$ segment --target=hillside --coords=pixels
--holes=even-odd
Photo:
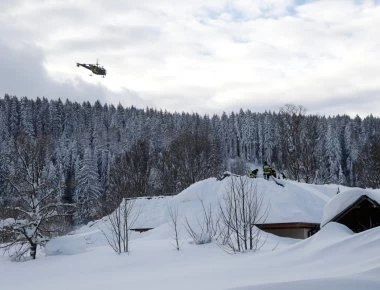
[[[89,224],[67,235],[49,242],[45,254],[35,261],[20,263],[12,263],[4,257],[0,258],[1,286],[8,290],[19,289],[82,289],[101,290],[106,289],[265,289],[333,289],[378,289],[380,284],[380,258],[377,254],[380,250],[380,227],[358,234],[354,234],[342,224],[330,223],[309,239],[301,240],[282,238],[269,234],[265,236],[267,242],[258,252],[252,253],[229,255],[214,243],[200,246],[194,245],[186,235],[185,229],[181,229],[181,249],[178,253],[173,247],[172,230],[168,224],[167,203],[178,204],[181,219],[185,216],[196,221],[200,215],[201,209],[200,200],[216,209],[219,200],[226,193],[228,178],[221,181],[211,178],[194,184],[176,196],[137,200],[135,208],[141,211],[140,218],[137,225],[141,227],[153,227],[153,230],[140,234],[133,234],[130,254],[117,256],[106,244],[100,229],[106,229],[108,222],[107,218]],[[257,178],[257,191],[262,193],[266,202],[271,203],[267,222],[297,221],[320,222],[323,216],[323,208],[337,190],[337,185],[316,186],[283,180],[284,188],[272,182]],[[341,193],[349,189],[340,187]],[[380,194],[378,190],[373,193]]]

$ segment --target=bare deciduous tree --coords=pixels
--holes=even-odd
[[[232,161],[230,161],[229,168],[232,173],[236,174],[243,175],[247,174],[249,167],[246,161],[242,158],[239,157]]]
[[[104,213],[108,214],[114,211],[120,204],[122,198],[129,198],[150,195],[152,187],[152,174],[153,158],[151,150],[151,146],[149,142],[144,140],[141,140],[134,144],[130,150],[121,154],[116,157],[110,170],[109,185],[103,208]]]
[[[129,252],[129,232],[131,228],[135,223],[139,216],[139,212],[134,209],[135,201],[134,199],[123,198],[121,203],[108,217],[109,225],[107,230],[103,230],[102,232],[111,248],[118,254]]]
[[[299,181],[302,179],[301,174],[302,168],[301,159],[300,157],[302,152],[301,147],[302,144],[301,139],[302,122],[304,118],[305,108],[301,106],[296,106],[292,104],[287,104],[281,108],[279,116],[280,120],[279,124],[280,128],[279,140],[282,151],[283,168],[289,178]]]
[[[270,207],[264,205],[263,196],[258,191],[254,180],[248,178],[243,176],[237,177],[230,177],[227,193],[219,204],[220,216],[220,221],[218,229],[218,240],[226,250],[233,253],[238,252],[243,252],[249,250],[255,251],[261,247],[263,243],[261,236],[261,232],[255,225],[265,222]]]
[[[279,120],[279,143],[281,147],[281,156],[282,163],[280,166],[288,178],[309,183],[315,182],[320,164],[316,153],[319,139],[321,134],[318,128],[318,124],[319,120],[317,116],[305,117],[306,108],[289,104],[288,104],[280,109]]]
[[[151,185],[151,174],[153,162],[152,147],[149,141],[145,140],[140,140],[135,144],[133,145],[131,149],[121,156],[120,161],[123,163],[126,176],[129,182],[129,187],[128,191],[129,196],[146,196],[149,192]]]
[[[175,243],[175,247],[178,252],[180,249],[180,242],[179,244],[180,234],[179,215],[178,205],[173,203],[168,203],[169,226],[170,225],[173,231],[173,239]]]
[[[162,169],[163,185],[165,188],[165,192],[173,192],[177,193],[194,183],[201,180],[218,174],[221,162],[221,158],[219,154],[218,146],[217,142],[204,133],[198,134],[187,132],[180,135],[172,141],[170,145],[164,153],[162,159]]]

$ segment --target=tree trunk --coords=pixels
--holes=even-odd
[[[32,242],[30,249],[30,256],[33,258],[31,259],[36,259],[37,248],[37,244],[33,243]]]

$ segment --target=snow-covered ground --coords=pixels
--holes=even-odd
[[[201,216],[201,201],[216,208],[218,201],[226,191],[228,180],[219,181],[208,179],[191,186],[177,196],[137,200],[135,208],[141,215],[135,227],[153,227],[153,230],[140,234],[134,232],[129,255],[117,255],[108,247],[100,229],[106,230],[107,218],[89,224],[66,236],[50,241],[44,254],[36,260],[20,263],[11,262],[7,257],[0,257],[0,289],[8,290],[19,289],[53,290],[74,289],[82,290],[127,289],[311,289],[347,289],[351,290],[364,289],[380,289],[380,228],[375,228],[355,235],[345,226],[335,223],[329,223],[308,240],[298,240],[278,237],[269,234],[265,235],[266,243],[259,251],[233,255],[228,254],[216,244],[196,245],[191,242],[183,228],[180,233],[181,251],[175,251],[172,231],[168,223],[167,204],[178,206],[181,220],[185,217],[194,221]],[[257,188],[270,208],[267,222],[321,222],[323,215],[323,209],[330,199],[336,195],[338,185],[310,185],[281,180],[285,186],[278,186],[274,182],[256,179]],[[340,193],[350,189],[340,186]],[[380,194],[380,191],[373,191],[374,194]]]

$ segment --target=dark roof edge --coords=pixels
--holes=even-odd
[[[343,210],[327,222],[326,221],[325,225],[330,222],[335,221],[341,218],[346,215],[349,211],[350,209],[355,207],[362,202],[362,201],[367,200],[373,204],[380,207],[380,206],[377,202],[366,195],[361,195],[356,201],[349,205]]]
[[[311,228],[320,227],[320,225],[319,223],[315,223],[297,222],[290,222],[286,223],[271,223],[261,224],[257,224],[255,225],[261,229],[272,229],[291,228]]]

